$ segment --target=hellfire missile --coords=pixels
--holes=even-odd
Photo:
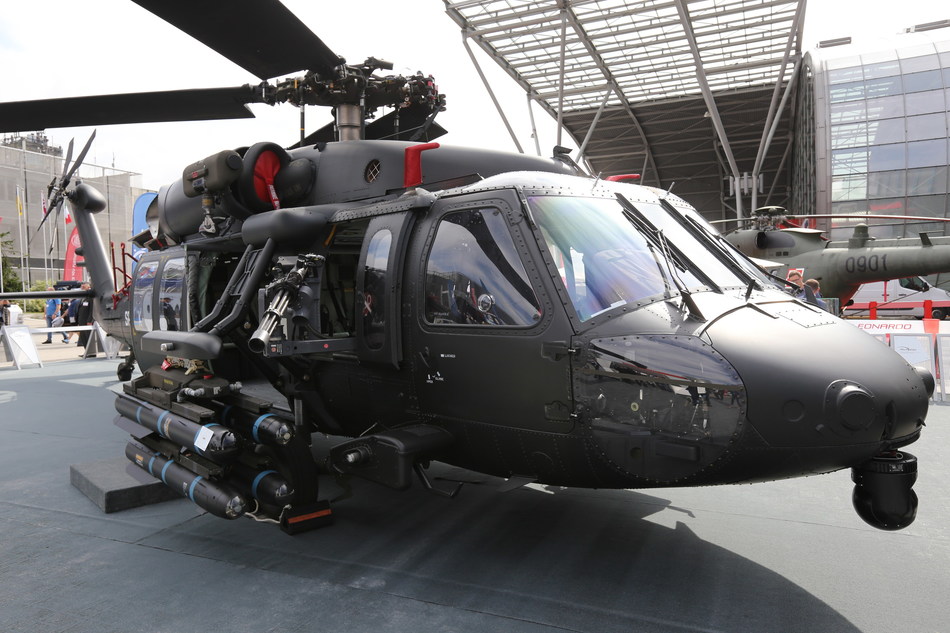
[[[221,518],[234,519],[244,515],[247,504],[243,496],[231,488],[228,484],[216,482],[196,474],[158,453],[149,450],[134,442],[129,442],[126,447],[126,457],[135,464],[164,483],[170,488],[193,501],[196,505]]]
[[[202,425],[150,404],[121,395],[116,398],[115,408],[121,415],[152,431],[157,432],[160,436],[212,459],[225,459],[236,455],[240,450],[240,441],[238,436],[231,430],[219,424],[213,423]]]
[[[245,489],[251,496],[265,504],[281,507],[291,502],[294,494],[294,490],[287,480],[278,472],[274,470],[258,470],[245,465],[240,462],[236,462],[232,470],[235,482],[241,484],[239,487]]]
[[[236,430],[246,437],[252,438],[254,442],[274,446],[284,446],[290,442],[294,436],[293,422],[272,413],[255,414],[239,407],[227,406],[221,410],[221,419],[222,423]]]

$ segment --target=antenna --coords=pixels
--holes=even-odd
[[[665,192],[661,197],[660,200],[665,200],[671,192],[673,188],[675,185],[675,181],[673,181],[669,186]]]

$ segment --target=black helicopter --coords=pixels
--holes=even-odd
[[[593,488],[644,488],[766,481],[853,468],[855,509],[868,524],[888,531],[909,526],[916,514],[916,458],[900,450],[920,436],[935,380],[856,328],[792,297],[717,234],[689,204],[666,191],[589,177],[558,149],[552,159],[411,141],[397,113],[369,140],[368,96],[379,83],[393,87],[388,104],[412,111],[414,133],[433,134],[434,115],[444,104],[428,78],[376,78],[377,62],[351,67],[313,43],[320,41],[288,12],[279,17],[291,44],[277,56],[308,71],[291,98],[334,106],[337,125],[289,150],[271,142],[220,152],[185,167],[181,178],[162,188],[149,214],[150,228],[133,240],[147,249],[124,287],[118,288],[93,216],[106,206],[102,195],[89,184],[73,181],[78,161],[50,186],[55,201],[64,198],[72,209],[92,283],[96,321],[133,350],[117,372],[128,381],[135,362],[142,371],[116,398],[117,424],[134,436],[125,453],[132,462],[215,515],[230,519],[246,514],[278,521],[288,534],[319,527],[333,515],[317,484],[324,467],[341,480],[355,475],[399,490],[410,486],[414,475],[433,492],[453,496],[457,490],[434,485],[425,470],[432,459],[509,479],[510,487],[530,482]],[[258,0],[244,8],[255,23],[234,53],[217,44],[200,28],[190,32],[232,59],[273,43],[259,25],[275,23],[279,2]],[[45,126],[45,117],[20,119],[62,104],[51,102],[0,105],[0,121],[23,128]],[[87,123],[89,110],[106,111],[128,96],[71,99],[58,125]],[[201,23],[177,3],[139,2],[178,27]],[[312,435],[339,437],[323,463],[313,459]]]
[[[843,308],[864,283],[950,272],[950,236],[931,236],[924,232],[917,237],[889,238],[875,238],[866,222],[872,220],[895,220],[905,222],[940,222],[943,218],[877,214],[853,216],[820,214],[816,215],[792,215],[782,207],[770,206],[757,209],[750,217],[743,220],[716,220],[711,224],[736,223],[749,225],[724,233],[724,237],[747,257],[763,260],[762,265],[783,278],[792,267],[803,271],[806,277],[814,278],[820,282],[823,297],[836,297]],[[854,222],[852,235],[847,240],[829,240],[820,229],[801,226],[802,222],[831,218]]]

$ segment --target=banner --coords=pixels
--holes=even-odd
[[[83,277],[83,269],[78,264],[83,258],[76,255],[76,249],[81,247],[81,243],[78,232],[78,228],[74,228],[70,235],[67,246],[65,257],[63,277],[63,281],[82,281]]]

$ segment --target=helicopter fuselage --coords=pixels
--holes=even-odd
[[[790,268],[803,270],[806,278],[814,278],[820,283],[822,296],[837,298],[842,307],[852,298],[862,284],[880,281],[933,274],[950,271],[950,238],[939,236],[934,237],[877,239],[868,236],[868,226],[860,224],[855,227],[854,235],[847,240],[826,240],[820,230],[795,228],[760,230],[741,230],[727,235],[726,239],[747,256],[779,265],[774,271],[777,276],[784,276]]]
[[[330,470],[403,489],[431,458],[488,474],[561,486],[635,488],[753,482],[863,467],[919,438],[934,380],[852,325],[792,298],[728,246],[685,201],[654,189],[569,175],[555,162],[546,171],[506,171],[474,179],[457,177],[441,188],[407,187],[358,201],[321,193],[288,208],[227,213],[228,196],[196,208],[190,197],[162,191],[157,228],[122,298],[101,304],[98,318],[112,334],[129,341],[144,375],[125,390],[145,406],[200,417],[231,408],[226,395],[262,383],[277,390],[301,439],[313,432],[349,438],[330,450]],[[277,453],[272,466],[301,491],[314,470],[300,467],[300,446],[292,459]],[[908,524],[904,511],[866,521],[889,530]],[[172,460],[175,452],[153,442],[147,450]],[[451,152],[445,153],[444,174],[452,177]],[[207,393],[225,393],[221,403]]]
[[[273,256],[286,270],[301,251],[324,258],[321,271],[304,281],[297,299],[280,315],[283,326],[261,349],[259,362],[270,366],[281,391],[304,406],[317,431],[354,437],[421,424],[440,426],[454,439],[436,455],[443,461],[503,477],[522,476],[555,485],[628,488],[756,481],[824,472],[852,466],[917,438],[929,397],[917,373],[896,355],[851,326],[736,271],[709,254],[697,227],[681,217],[689,208],[663,207],[657,191],[550,174],[516,173],[431,195],[422,190],[367,204],[323,205],[263,212],[245,220],[243,244],[263,247],[267,240],[286,231]],[[133,284],[130,324],[133,339],[174,322],[199,322],[209,310],[208,295],[227,278],[214,270],[233,267],[238,258],[211,239],[147,254],[139,264]],[[215,374],[246,382],[255,373],[239,343],[210,362]],[[266,309],[270,297],[262,287],[239,330],[246,336]],[[147,367],[165,358],[139,346],[135,356]],[[674,279],[680,278],[697,311],[688,309]],[[625,218],[627,203],[643,218],[638,226]]]

